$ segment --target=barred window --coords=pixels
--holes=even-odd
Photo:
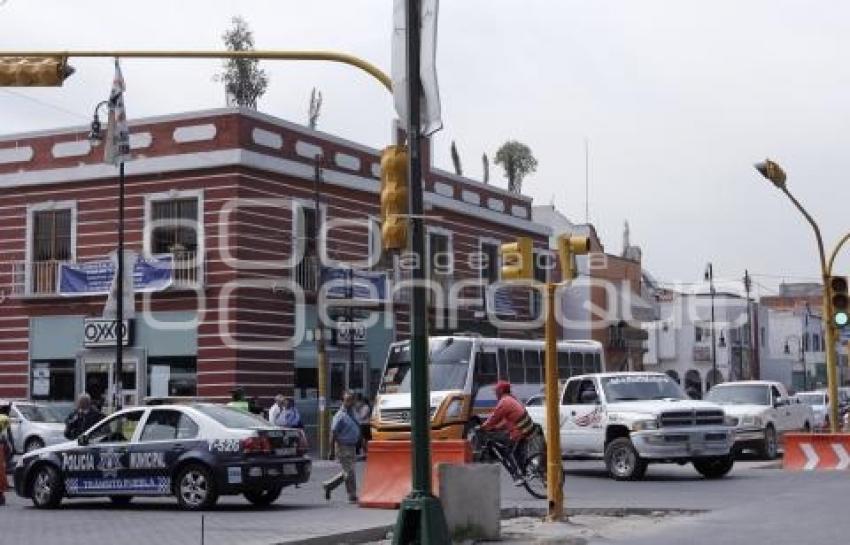
[[[33,261],[41,262],[46,261],[60,261],[72,259],[71,244],[71,209],[62,210],[37,211],[33,215]]]
[[[191,197],[151,202],[151,219],[153,223],[151,234],[151,250],[152,254],[167,253],[196,252],[198,247],[198,198]]]

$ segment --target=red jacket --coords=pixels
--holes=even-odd
[[[510,395],[503,395],[497,404],[493,412],[487,420],[481,427],[485,430],[503,429],[508,432],[511,440],[516,441],[529,434],[533,426],[533,423],[524,406],[516,399]]]

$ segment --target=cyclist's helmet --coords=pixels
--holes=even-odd
[[[500,396],[511,393],[511,385],[509,381],[500,380],[495,384],[494,389],[496,395]]]

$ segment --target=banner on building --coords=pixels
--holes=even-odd
[[[117,265],[111,260],[100,260],[80,263],[68,263],[60,265],[59,295],[109,295]],[[133,283],[135,292],[155,292],[165,290],[172,284],[173,276],[173,255],[165,254],[146,259],[142,258],[137,259],[133,267]]]

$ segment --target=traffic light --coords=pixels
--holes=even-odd
[[[389,146],[383,150],[381,158],[381,191],[380,195],[382,228],[381,226],[382,243],[385,250],[394,249],[403,249],[407,247],[408,203],[408,161],[407,148],[403,146]]]
[[[562,235],[558,237],[557,243],[562,273],[564,281],[574,279],[578,274],[575,256],[587,254],[590,249],[590,241],[589,237],[583,236],[574,236]]]
[[[61,86],[66,78],[73,73],[74,69],[67,64],[67,57],[47,57],[43,58],[29,57],[0,57],[0,87],[32,87]]]
[[[521,237],[516,239],[516,242],[502,244],[500,247],[500,254],[502,262],[501,273],[502,280],[520,280],[533,278],[533,243],[530,237]]]
[[[843,328],[848,325],[848,321],[850,321],[850,314],[848,314],[848,304],[850,300],[848,300],[848,283],[846,277],[836,276],[831,276],[829,282],[830,294],[832,309],[832,315],[833,325],[839,328]]]

